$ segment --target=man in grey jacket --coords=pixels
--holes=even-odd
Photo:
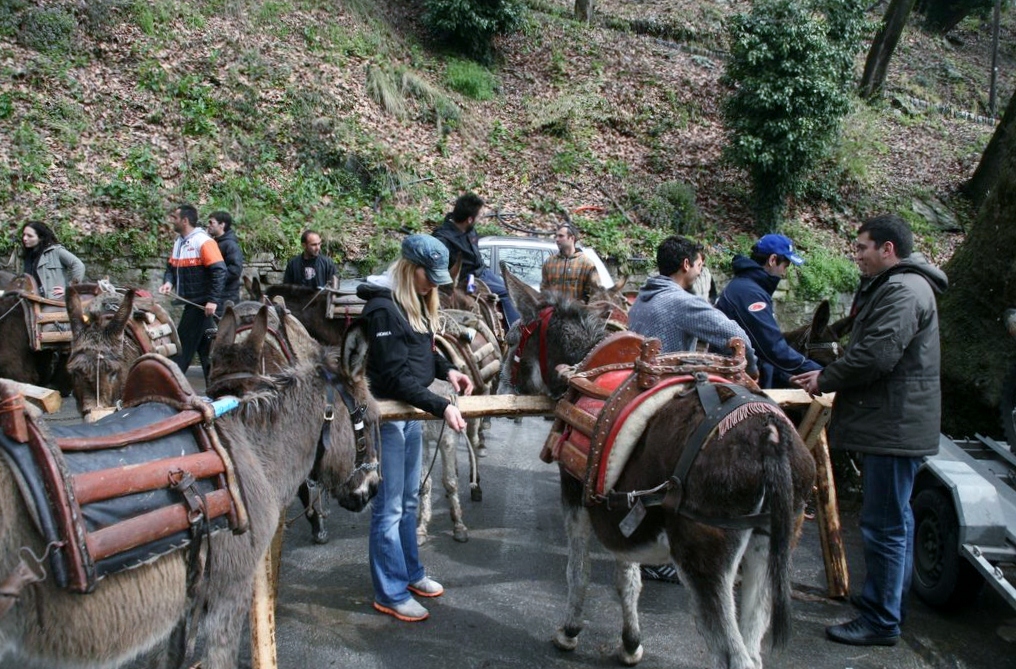
[[[700,340],[719,353],[730,354],[728,343],[732,337],[739,337],[746,346],[747,371],[754,376],[758,374],[755,356],[748,337],[742,328],[703,298],[690,292],[693,285],[702,272],[704,265],[703,246],[685,236],[670,236],[658,247],[656,257],[659,275],[649,278],[639,291],[637,298],[629,313],[629,329],[645,336],[662,340],[661,352],[695,351]],[[641,565],[642,579],[678,582],[678,577],[673,564]]]
[[[747,370],[752,375],[757,374],[755,355],[747,335],[742,328],[703,298],[689,291],[702,270],[704,262],[701,245],[684,236],[671,236],[663,241],[657,251],[657,268],[660,275],[650,277],[640,289],[637,297],[629,312],[629,328],[639,334],[660,339],[662,343],[661,352],[696,351],[699,341],[708,345],[710,349],[723,354],[729,354],[728,342],[733,337],[738,337],[746,344]]]
[[[909,504],[915,476],[924,456],[937,454],[941,412],[940,389],[940,350],[936,296],[948,287],[947,277],[918,254],[912,254],[913,236],[907,224],[895,215],[884,215],[868,220],[859,228],[854,257],[863,278],[852,308],[855,319],[845,356],[819,371],[809,371],[790,379],[810,393],[837,392],[829,432],[832,448],[862,453],[863,500],[860,521],[867,573],[860,596],[856,601],[860,615],[852,621],[826,628],[827,637],[837,642],[860,646],[897,644],[913,567],[914,518]]]

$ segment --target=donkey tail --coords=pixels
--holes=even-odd
[[[783,421],[771,416],[767,420],[767,427],[761,438],[765,484],[765,492],[769,505],[771,519],[768,564],[768,575],[771,587],[771,643],[774,648],[784,647],[790,638],[792,616],[790,609],[791,589],[790,566],[790,550],[794,521],[793,497],[794,489],[791,470],[790,455],[793,445],[792,428]]]

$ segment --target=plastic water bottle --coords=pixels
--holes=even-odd
[[[473,274],[469,274],[467,282],[466,290],[468,294],[474,294],[476,290],[474,275]]]

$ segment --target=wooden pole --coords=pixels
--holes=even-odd
[[[843,544],[842,531],[826,433],[824,429],[819,432],[813,452],[816,463],[817,520],[820,528],[820,536],[826,573],[829,597],[842,599],[847,597],[849,590],[849,572],[847,566],[845,549]]]
[[[545,415],[553,414],[557,401],[541,395],[477,395],[456,397],[458,407],[464,418],[503,416]],[[393,400],[379,400],[382,420],[440,420],[442,417],[432,415],[405,403]]]
[[[284,516],[282,516],[277,530],[255,574],[253,599],[250,614],[251,652],[252,669],[278,669],[275,631],[275,611],[277,598],[279,569],[284,531]]]

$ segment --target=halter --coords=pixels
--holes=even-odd
[[[539,329],[539,360],[541,377],[545,385],[547,384],[548,363],[547,358],[547,333],[550,321],[554,308],[548,305],[539,312],[536,319],[529,323],[520,327],[520,339],[512,358],[511,377],[512,386],[518,387],[518,378],[521,365],[521,356],[528,343],[530,337]]]
[[[839,344],[837,341],[821,342],[811,342],[813,326],[809,325],[804,331],[795,341],[796,347],[801,350],[807,358],[811,351],[830,350],[835,357],[840,357]]]
[[[334,416],[335,392],[337,389],[349,416],[354,433],[356,445],[356,459],[359,460],[367,451],[367,439],[365,425],[367,409],[366,404],[357,404],[355,400],[344,383],[329,372],[325,372],[324,376],[327,382],[326,397],[326,404],[323,414],[323,423],[318,444],[318,448],[323,451],[329,450],[331,426]],[[379,460],[372,462],[360,462],[347,477],[343,484],[347,484],[358,472],[366,472],[377,471],[380,466]],[[376,443],[380,443],[379,427],[375,422],[373,433]]]

